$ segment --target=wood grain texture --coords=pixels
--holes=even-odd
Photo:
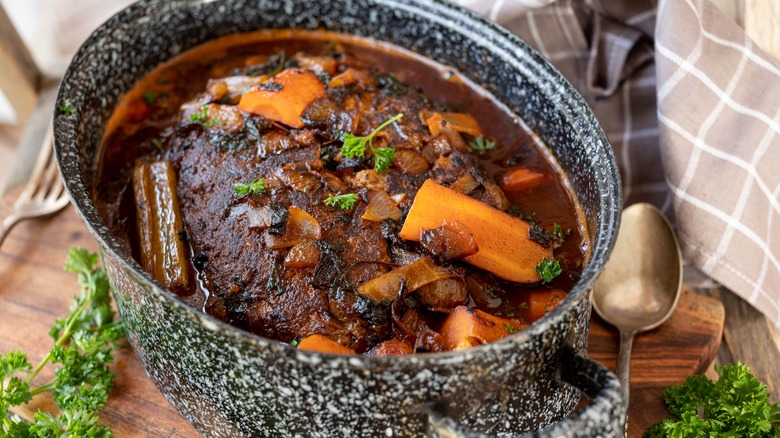
[[[716,299],[684,289],[675,312],[667,322],[653,331],[638,334],[635,339],[632,352],[629,415],[629,437],[639,437],[646,428],[668,415],[662,398],[665,387],[682,383],[688,375],[705,373],[718,351],[724,324],[724,306]],[[589,355],[614,371],[619,345],[619,335],[617,331],[595,315],[590,327]]]
[[[76,244],[96,251],[96,244],[70,205],[64,212],[52,218],[21,223],[10,235],[0,251],[0,354],[19,347],[27,351],[33,363],[39,361],[52,345],[47,332],[56,317],[66,314],[71,297],[79,291],[75,276],[62,270],[68,249]],[[723,322],[723,309],[718,300],[688,292],[681,298],[679,308],[668,322],[657,330],[638,336],[635,344],[632,371],[632,402],[630,416],[630,436],[641,436],[642,429],[667,415],[661,397],[665,386],[681,383],[689,374],[704,372],[717,349]],[[164,398],[144,372],[129,347],[125,345],[117,354],[116,371],[116,389],[101,415],[101,420],[113,429],[117,437],[187,437],[198,435]],[[614,370],[618,344],[617,333],[594,316],[589,347],[590,355]],[[38,408],[49,409],[52,401],[36,399],[28,408],[27,415]],[[42,382],[52,377],[50,370],[38,377]],[[5,212],[0,204],[0,215]]]

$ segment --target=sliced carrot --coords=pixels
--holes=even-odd
[[[528,306],[525,313],[527,320],[532,322],[542,317],[548,312],[557,306],[557,304],[567,295],[564,291],[556,289],[551,290],[544,290],[532,291],[527,294],[527,300]]]
[[[506,191],[514,191],[523,190],[539,184],[546,180],[546,175],[536,170],[529,168],[516,168],[508,171],[504,174],[501,180],[501,187]]]
[[[314,74],[309,71],[301,69],[286,69],[268,81],[249,91],[242,96],[238,106],[241,110],[258,115],[270,120],[279,122],[294,128],[304,128],[304,123],[301,118],[305,109],[317,99],[327,97],[325,87]]]
[[[354,350],[344,346],[326,336],[319,334],[315,334],[308,336],[299,342],[298,349],[327,353],[350,355],[357,354]]]
[[[410,355],[414,353],[413,347],[402,341],[395,339],[390,339],[379,344],[366,354],[374,356]]]
[[[430,133],[434,136],[439,134],[444,123],[450,124],[455,131],[468,134],[477,137],[482,135],[481,129],[475,118],[469,114],[465,113],[442,112],[442,113],[423,110],[420,114],[420,118],[425,122],[429,129]]]
[[[457,306],[443,322],[440,332],[444,340],[446,348],[450,350],[466,348],[495,341],[518,331],[525,327],[523,323],[517,320],[501,318],[476,309],[470,309],[465,306]]]
[[[504,279],[521,283],[533,283],[541,281],[541,277],[536,273],[535,268],[543,259],[553,257],[552,247],[546,248],[528,238],[529,224],[521,220],[472,198],[440,185],[428,179],[419,190],[399,235],[406,240],[419,241],[422,230],[439,228],[449,221],[456,220],[472,234],[477,242],[478,252],[465,258],[466,262],[492,273]]]

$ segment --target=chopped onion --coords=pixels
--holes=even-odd
[[[418,289],[417,294],[422,304],[432,311],[447,311],[457,306],[465,304],[468,296],[468,289],[464,280],[458,277],[454,277],[436,281],[425,285]]]
[[[503,211],[509,208],[510,204],[503,191],[500,187],[491,180],[486,178],[481,182],[485,190],[487,198],[489,204],[498,209]]]
[[[465,227],[456,221],[447,221],[440,227],[432,229],[424,229],[420,232],[420,236],[419,240],[422,246],[431,254],[441,258],[447,261],[466,257],[477,253],[479,249],[478,245],[472,233]]]
[[[424,256],[406,266],[399,268],[377,277],[369,281],[358,287],[357,291],[362,295],[374,301],[379,302],[385,301],[392,302],[405,282],[405,291],[412,292],[429,283],[454,276],[454,274],[445,268],[437,266],[430,257]]]
[[[469,194],[479,187],[480,184],[472,175],[468,174],[462,176],[451,185],[450,188],[458,192],[465,194]]]
[[[293,170],[283,170],[280,175],[285,184],[297,191],[305,193],[310,195],[318,191],[322,186],[320,179],[315,173],[309,171]]]
[[[313,241],[304,241],[293,246],[290,250],[285,260],[284,264],[286,268],[300,269],[305,268],[313,268],[318,264],[320,257],[320,251],[315,245]]]
[[[293,206],[289,208],[289,216],[284,234],[280,236],[269,233],[265,233],[265,242],[267,247],[271,249],[277,249],[291,247],[303,241],[312,241],[321,238],[321,227],[317,220],[305,211],[297,207]]]
[[[410,174],[417,174],[428,170],[429,168],[428,164],[424,157],[417,152],[407,149],[396,149],[393,158],[393,165],[405,173]]]
[[[261,207],[248,209],[245,214],[247,219],[249,228],[255,230],[263,230],[270,227],[276,227],[283,231],[274,234],[284,234],[284,230],[283,223],[288,219],[288,214],[287,210],[283,208],[279,209],[280,203],[275,206],[268,205]]]
[[[375,222],[380,222],[386,219],[391,219],[395,221],[400,220],[402,213],[395,203],[385,191],[375,191],[369,194],[369,202],[365,212],[362,216],[363,219]]]
[[[286,150],[294,148],[299,146],[295,140],[286,134],[275,131],[272,131],[261,137],[258,143],[258,156],[264,159],[272,155],[278,154]]]

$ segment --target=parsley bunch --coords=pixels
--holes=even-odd
[[[358,199],[357,194],[351,193],[349,194],[335,195],[327,198],[323,201],[327,205],[337,207],[343,210],[348,210],[354,207]]]
[[[381,172],[389,168],[392,162],[395,150],[389,147],[383,148],[377,148],[373,147],[372,140],[375,135],[383,129],[393,123],[402,118],[404,114],[400,113],[383,123],[368,135],[360,137],[347,132],[343,134],[343,145],[340,151],[346,158],[360,157],[364,156],[367,144],[374,158],[374,168],[376,172]]]
[[[703,375],[689,376],[683,384],[667,388],[664,393],[664,399],[673,418],[664,419],[646,430],[642,438],[689,437],[710,437],[715,436],[768,438],[780,435],[780,407],[776,404],[769,404],[767,387],[754,377],[747,366],[741,363],[714,367],[720,378],[715,383]]]
[[[112,388],[114,374],[106,365],[113,361],[113,352],[125,334],[120,321],[115,321],[111,303],[108,280],[104,271],[97,267],[97,255],[80,248],[71,248],[64,269],[77,274],[82,288],[81,296],[75,298],[68,317],[57,319],[50,333],[55,345],[34,369],[26,356],[22,351],[12,351],[0,357],[0,436],[15,437],[110,437],[112,432],[98,421],[97,413],[104,405]],[[36,395],[50,390],[61,413],[56,416],[40,411],[34,414],[35,423],[28,423],[17,417],[8,417],[9,408],[27,403]],[[36,388],[30,385],[47,363],[60,364],[55,369],[55,379]]]

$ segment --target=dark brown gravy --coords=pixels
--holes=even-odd
[[[518,118],[490,96],[458,73],[415,54],[384,43],[338,34],[317,31],[275,30],[228,36],[192,49],[154,70],[122,98],[106,128],[94,197],[101,213],[109,228],[126,243],[138,260],[138,250],[130,171],[137,158],[162,154],[155,141],[176,125],[180,106],[205,88],[209,78],[230,76],[234,70],[245,67],[250,59],[263,60],[282,51],[287,54],[324,52],[335,46],[385,73],[393,74],[403,83],[417,88],[440,108],[455,112],[468,112],[478,121],[486,137],[495,140],[497,147],[480,156],[480,165],[491,178],[497,178],[510,167],[517,165],[536,168],[556,177],[527,190],[505,193],[512,206],[509,211],[548,230],[558,224],[567,236],[554,252],[564,272],[548,285],[524,285],[505,282],[488,275],[489,280],[499,285],[503,293],[470,297],[469,304],[495,315],[511,316],[522,313],[528,291],[553,288],[570,291],[589,255],[583,214],[557,165],[535,137]],[[201,310],[208,310],[206,303],[210,292],[202,272],[194,267],[199,279],[188,293],[180,294],[185,301]]]

